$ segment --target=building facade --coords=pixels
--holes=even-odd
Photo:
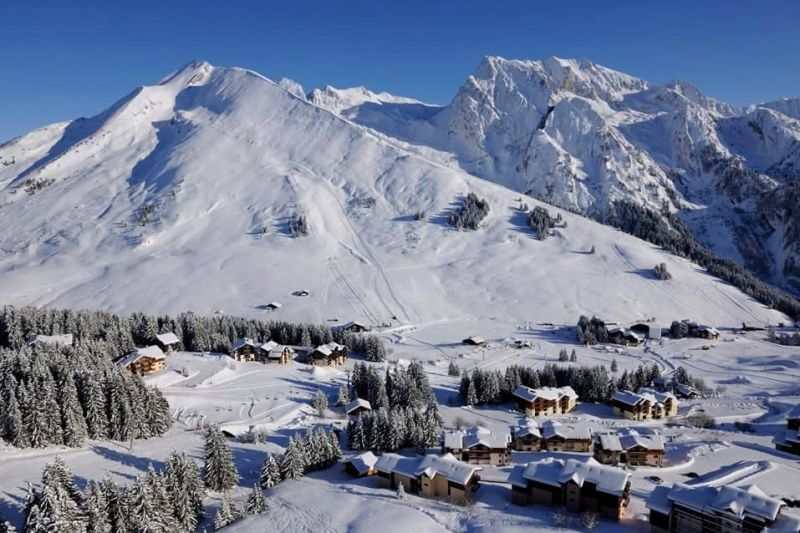
[[[545,387],[534,389],[524,386],[520,386],[515,389],[513,395],[518,409],[530,416],[549,416],[568,413],[574,409],[577,403],[578,396],[572,388],[568,386],[556,388],[554,387]]]
[[[407,492],[430,498],[439,498],[458,503],[467,503],[478,484],[480,467],[465,463],[448,454],[442,456],[428,455],[421,457],[406,457],[391,453],[383,453],[375,464],[379,485],[384,488],[396,489],[401,483]]]
[[[444,431],[442,438],[442,452],[451,454],[462,461],[473,464],[503,466],[508,465],[510,461],[510,453],[511,435],[507,432],[495,432],[483,427],[471,427],[463,430]]]

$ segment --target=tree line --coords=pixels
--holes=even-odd
[[[247,337],[262,341],[271,340],[281,344],[311,347],[334,341],[346,345],[352,352],[363,353],[376,360],[385,359],[386,351],[379,336],[368,334],[355,334],[318,324],[292,323],[281,321],[265,321],[225,315],[211,316],[199,316],[189,312],[173,317],[167,315],[155,316],[137,312],[127,316],[101,311],[4,306],[0,312],[0,347],[17,349],[25,345],[27,340],[34,335],[72,334],[76,343],[88,341],[103,341],[112,347],[107,353],[113,358],[131,352],[136,345],[150,345],[156,343],[156,335],[172,331],[179,339],[181,348],[191,351],[204,351],[227,352],[235,340],[242,337]]]
[[[786,293],[761,281],[746,269],[733,261],[720,258],[696,241],[688,228],[676,215],[664,209],[660,214],[632,202],[621,200],[611,204],[607,214],[606,223],[637,237],[652,243],[675,255],[688,259],[703,267],[711,274],[732,284],[749,296],[768,306],[776,309],[796,320],[800,320],[800,301]]]
[[[0,438],[19,448],[32,447],[43,447],[54,444],[76,447],[81,446],[86,438],[124,441],[161,435],[171,427],[171,419],[169,405],[157,389],[147,387],[140,378],[119,368],[108,360],[106,353],[110,347],[107,342],[93,341],[73,347],[38,345],[33,349],[27,347],[0,350]]]

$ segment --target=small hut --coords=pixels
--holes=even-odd
[[[171,353],[177,351],[180,341],[176,335],[172,332],[167,332],[160,334],[156,335],[157,345],[166,353]]]

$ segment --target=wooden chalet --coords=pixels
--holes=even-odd
[[[589,511],[596,512],[608,518],[619,520],[629,502],[630,485],[629,474],[620,468],[603,465],[591,458],[584,461],[573,459],[563,460],[549,457],[539,461],[531,462],[526,465],[518,465],[513,468],[509,477],[512,501],[517,505],[540,504],[555,506],[563,506],[574,512]]]
[[[755,484],[742,487],[730,485],[693,487],[677,483],[670,486],[657,486],[651,493],[646,503],[652,533],[734,532],[755,533],[763,531],[793,533],[800,531],[800,514],[786,512],[786,504],[783,500],[768,495]]]
[[[343,463],[345,471],[350,475],[354,477],[362,477],[375,475],[377,471],[375,468],[378,458],[370,451],[368,451],[351,458]]]
[[[608,340],[612,343],[627,346],[638,346],[645,342],[645,336],[632,330],[621,327],[615,327],[608,330]]]
[[[467,503],[478,484],[480,467],[462,462],[450,454],[439,456],[433,455],[406,457],[391,453],[383,453],[375,465],[380,487],[395,489],[401,482],[407,492],[430,498],[442,498],[457,503]]]
[[[662,419],[676,416],[678,412],[678,400],[671,392],[662,392],[650,389],[640,389],[639,393],[634,393],[630,391],[616,391],[612,396],[610,402],[615,414],[633,420],[639,421],[653,419]]]
[[[487,428],[475,426],[462,430],[445,431],[442,436],[442,452],[451,454],[462,461],[474,464],[502,466],[508,465],[510,461],[510,451],[511,437],[507,430],[494,432]]]
[[[800,404],[798,404],[787,414],[787,427],[782,439],[777,442],[776,446],[778,450],[800,455]]]
[[[697,398],[701,395],[697,390],[692,387],[688,385],[678,383],[674,383],[673,388],[674,392],[676,396],[685,399],[692,399]]]
[[[157,345],[166,353],[171,353],[177,351],[180,345],[180,341],[176,335],[172,332],[167,332],[160,334],[156,335]]]
[[[356,417],[366,412],[372,411],[371,403],[368,400],[360,398],[356,398],[348,404],[345,408],[345,414],[349,417],[351,416]]]
[[[518,409],[531,416],[547,416],[567,413],[571,411],[575,408],[577,402],[578,396],[572,388],[568,386],[558,388],[550,387],[544,387],[536,389],[532,389],[524,386],[520,386],[514,391],[513,396],[517,404]]]
[[[142,376],[151,374],[165,369],[165,356],[162,350],[158,346],[152,345],[152,346],[136,348],[134,351],[117,361],[118,366],[127,369],[133,373]]]
[[[258,346],[258,350],[256,356],[256,360],[264,364],[274,363],[279,364],[288,364],[295,356],[295,350],[289,346],[281,345],[273,341],[269,341]]]
[[[663,327],[660,324],[647,322],[639,322],[631,325],[630,327],[630,331],[647,339],[657,340],[662,338]]]
[[[315,366],[338,366],[346,363],[348,354],[346,346],[333,342],[320,345],[307,353],[306,358],[306,362]]]
[[[354,321],[349,321],[347,322],[336,326],[332,329],[339,331],[349,333],[360,333],[369,331],[370,329],[368,326],[360,322]]]
[[[664,439],[658,434],[644,435],[632,430],[626,433],[619,434],[611,433],[603,433],[595,436],[594,447],[594,457],[600,463],[613,465],[624,464],[635,466],[643,466],[662,467],[665,453]]]
[[[236,340],[231,347],[230,352],[231,357],[240,362],[251,362],[256,360],[257,349],[256,344],[253,340],[247,337],[243,337]]]
[[[462,340],[463,344],[475,346],[480,346],[484,345],[487,341],[483,337],[477,336],[471,336]]]
[[[592,433],[590,427],[584,423],[567,424],[552,420],[546,420],[542,422],[532,419],[528,419],[514,430],[512,444],[513,449],[520,451],[549,451],[590,452],[592,444]]]
[[[271,311],[276,311],[282,307],[281,303],[276,301],[272,301],[264,306],[265,309]]]

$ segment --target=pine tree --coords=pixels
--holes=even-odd
[[[260,475],[260,486],[265,489],[270,488],[278,484],[281,480],[281,472],[280,467],[274,456],[272,454],[268,454],[261,468]]]
[[[571,362],[577,362],[577,356],[576,351],[574,348],[571,352],[569,360]]]
[[[403,501],[407,498],[403,483],[399,481],[396,492],[396,497],[398,500]]]
[[[314,407],[320,417],[324,416],[325,412],[328,407],[328,403],[326,395],[320,390],[317,390],[314,400]]]
[[[343,406],[347,405],[350,401],[349,394],[346,386],[341,384],[338,390],[337,406]]]
[[[7,397],[5,415],[3,421],[2,435],[13,445],[20,448],[27,447],[29,443],[23,422],[22,414],[19,407],[16,394],[13,388],[9,388],[7,392]]]
[[[87,533],[106,533],[112,530],[112,526],[109,516],[109,503],[106,498],[106,494],[97,482],[91,481],[89,485],[85,502],[85,511],[87,523]]]
[[[467,391],[465,405],[478,405],[478,398],[475,386],[474,380],[470,379]]]
[[[236,467],[227,441],[225,437],[217,426],[213,426],[209,431],[206,439],[205,448],[205,463],[203,473],[203,479],[205,484],[210,490],[219,491],[226,491],[234,487],[238,481],[239,475]]]
[[[302,443],[297,440],[293,435],[290,439],[288,446],[282,458],[281,465],[281,475],[283,479],[298,479],[303,476],[305,468],[305,459],[302,447]]]
[[[255,483],[249,496],[245,510],[245,515],[257,515],[262,514],[267,510],[268,506],[261,489],[258,485]]]
[[[359,414],[354,421],[352,419],[348,424],[348,446],[353,450],[364,450],[367,446],[367,438],[363,419],[361,414]]]
[[[133,530],[130,521],[130,510],[127,490],[121,488],[114,484],[107,475],[99,485],[108,503],[108,516],[112,531],[116,533],[127,533]]]
[[[451,359],[448,365],[448,375],[456,377],[460,375],[460,369],[453,359]]]
[[[71,375],[64,373],[58,383],[59,391],[60,395],[59,404],[61,408],[61,425],[63,429],[64,441],[65,446],[76,447],[81,446],[87,435],[86,421],[78,398],[77,389],[74,381]]]
[[[84,399],[83,403],[87,428],[88,436],[93,439],[106,439],[108,430],[108,420],[106,412],[106,400],[104,392],[99,381],[95,376],[90,374],[85,377],[83,389],[84,393],[83,395]]]
[[[562,348],[559,352],[558,360],[561,362],[567,362],[569,359],[566,349]]]
[[[214,519],[214,527],[218,530],[232,523],[238,519],[240,514],[238,510],[231,501],[229,496],[227,493],[223,495],[220,508],[218,509]]]
[[[618,370],[618,365],[616,359],[612,359],[612,360],[610,369],[612,373],[616,373]]]
[[[194,531],[198,522],[202,517],[203,513],[202,502],[205,492],[205,487],[200,476],[199,468],[195,462],[188,459],[184,453],[173,451],[167,459],[164,476],[166,491],[172,502],[173,514],[179,528],[183,531]]]
[[[335,463],[341,460],[342,455],[339,443],[339,438],[337,434],[331,429],[328,434],[328,438],[330,454],[330,463]]]

